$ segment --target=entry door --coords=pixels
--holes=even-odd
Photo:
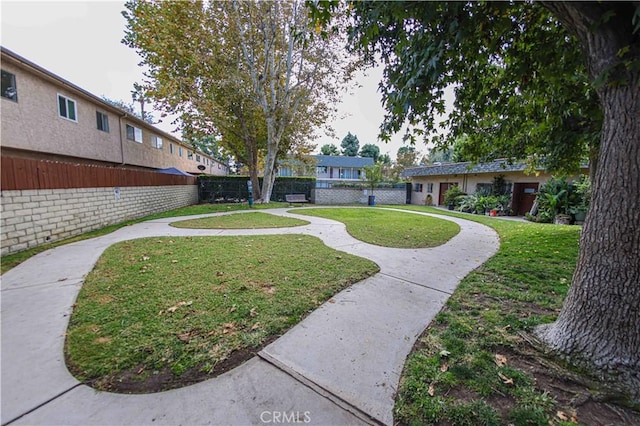
[[[512,207],[517,216],[523,216],[530,211],[534,203],[538,191],[539,183],[514,183],[513,199],[513,203]]]
[[[457,186],[459,184],[456,182],[453,182],[449,183],[440,183],[439,198],[438,205],[442,206],[444,203],[445,192],[451,187],[453,186]]]

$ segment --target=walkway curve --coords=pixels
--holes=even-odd
[[[164,424],[269,424],[273,423],[338,424],[392,424],[394,397],[405,359],[417,338],[441,308],[462,278],[493,255],[499,247],[498,235],[490,228],[477,223],[452,217],[402,210],[408,214],[421,214],[453,221],[461,227],[460,233],[445,244],[434,248],[414,249],[397,249],[374,246],[355,239],[348,234],[344,224],[326,219],[294,214],[302,209],[269,209],[260,212],[303,219],[311,223],[300,227],[250,230],[199,230],[170,227],[171,222],[215,215],[248,213],[241,211],[154,220],[122,228],[107,235],[58,247],[36,255],[3,275],[1,286],[2,353],[1,362],[1,424],[133,425]],[[218,377],[187,387],[153,394],[125,395],[97,391],[78,382],[66,369],[63,352],[64,338],[70,314],[85,275],[90,272],[103,251],[116,242],[145,237],[172,236],[267,235],[271,234],[305,234],[319,237],[330,247],[372,260],[381,267],[379,273],[340,292],[248,362]]]

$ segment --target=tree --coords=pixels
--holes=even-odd
[[[349,132],[343,139],[341,143],[342,151],[342,155],[347,156],[354,157],[358,155],[359,149],[359,141],[357,137]]]
[[[383,166],[381,162],[376,162],[376,163],[369,165],[363,167],[364,173],[364,179],[370,187],[371,191],[371,195],[373,195],[374,189],[383,179]]]
[[[401,174],[405,169],[410,167],[414,167],[418,165],[418,158],[420,157],[420,153],[416,151],[415,146],[403,146],[398,149],[395,164],[392,166],[391,171],[392,178],[395,182],[401,180]]]
[[[338,149],[336,145],[332,144],[326,144],[322,146],[320,151],[322,155],[328,155],[339,156],[340,154]]]
[[[640,153],[640,5],[636,2],[553,2],[531,3],[458,2],[416,3],[384,2],[353,2],[349,7],[354,21],[350,34],[350,46],[373,62],[377,54],[385,68],[381,89],[387,112],[382,128],[383,137],[399,130],[402,123],[421,124],[426,131],[434,130],[434,112],[443,112],[442,92],[447,85],[456,84],[456,102],[449,122],[453,136],[467,134],[471,139],[468,152],[476,161],[512,150],[515,159],[535,155],[545,159],[548,168],[569,171],[588,155],[593,173],[593,197],[581,237],[579,258],[570,290],[556,322],[536,329],[541,340],[558,355],[609,384],[638,404],[640,400],[640,219],[640,169],[637,164]]]
[[[123,41],[138,52],[149,69],[144,89],[167,112],[178,113],[183,134],[194,140],[207,135],[219,135],[221,143],[242,163],[248,167],[256,200],[269,201],[279,159],[291,152],[308,151],[308,142],[316,127],[324,124],[333,112],[332,105],[341,91],[349,73],[349,60],[340,47],[341,33],[333,32],[324,38],[310,36],[313,30],[303,5],[298,2],[273,1],[268,2],[232,1],[190,2],[132,1],[126,3],[127,30]],[[260,162],[264,169],[263,186],[259,187],[257,177]]]
[[[128,103],[124,101],[120,100],[113,100],[104,96],[103,95],[102,100],[140,119],[141,119],[150,124],[154,124],[153,117],[151,113],[147,112],[142,109],[141,112],[137,112],[135,108],[133,103]]]
[[[373,158],[375,164],[377,162],[380,154],[380,150],[378,146],[374,144],[365,144],[360,150],[360,156],[363,157],[368,157]]]

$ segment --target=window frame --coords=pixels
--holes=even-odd
[[[77,101],[74,99],[60,93],[57,93],[57,102],[58,116],[66,120],[76,123],[78,123],[78,114]],[[69,118],[69,110],[70,101],[73,105],[73,112],[74,118]],[[65,110],[65,116],[61,109],[61,100],[65,101],[64,102]]]
[[[1,97],[12,101],[18,103],[18,92],[16,75],[14,73],[2,69],[0,72],[0,80],[3,81],[6,75],[10,76],[12,85],[10,86],[6,86],[3,90],[0,86],[0,95]],[[11,86],[15,91],[14,95],[10,97],[5,95],[5,93]]]
[[[423,192],[423,183],[414,183],[414,186],[413,191],[416,192]]]
[[[430,182],[426,183],[426,192],[429,193],[433,193],[433,182]]]
[[[154,148],[161,150],[163,149],[163,140],[161,137],[154,135],[152,135],[152,139],[151,141]]]
[[[126,138],[131,141],[142,144],[143,142],[143,136],[142,129],[141,129],[129,124],[125,125]],[[130,136],[129,128],[133,129],[133,138],[131,137]],[[139,133],[140,141],[136,138]]]
[[[96,125],[97,129],[106,133],[110,133],[109,122],[108,118],[110,117],[106,113],[96,110]]]

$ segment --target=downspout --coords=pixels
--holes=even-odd
[[[126,163],[125,164],[124,149],[124,144],[122,134],[122,119],[127,117],[129,115],[126,113],[123,115],[119,116],[119,136],[121,152],[121,164],[123,167]]]

